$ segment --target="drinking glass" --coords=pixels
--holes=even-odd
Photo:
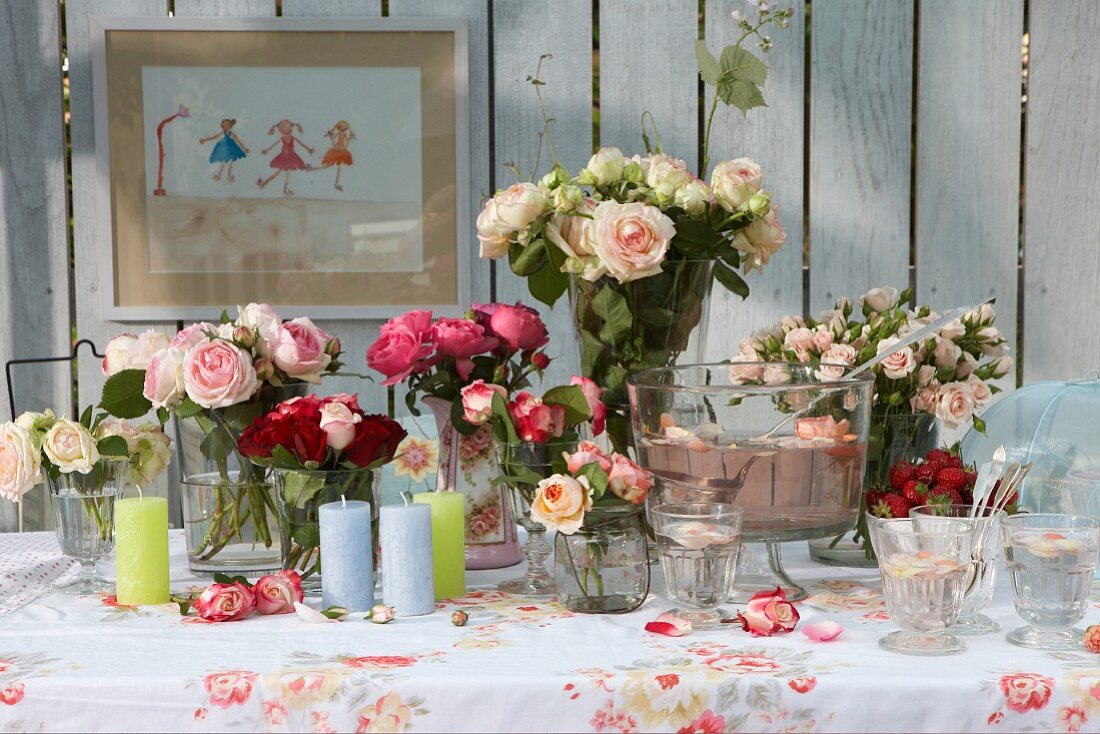
[[[1015,515],[1003,520],[1001,526],[1006,562],[1012,578],[1016,611],[1028,624],[1010,632],[1006,637],[1011,644],[1041,650],[1079,650],[1084,632],[1072,626],[1083,618],[1088,608],[1092,581],[1100,548],[1100,521],[1080,516],[1053,514]]]
[[[46,476],[54,512],[56,537],[63,554],[79,562],[81,571],[78,577],[56,587],[64,594],[92,594],[103,591],[114,591],[114,584],[99,578],[96,573],[96,562],[110,553],[114,545],[114,510],[116,498],[120,497],[131,476],[128,459],[101,457],[87,474],[76,472]]]
[[[928,517],[942,517],[970,519],[975,526],[966,586],[964,588],[964,598],[958,621],[950,627],[949,632],[956,635],[981,635],[1000,631],[1000,624],[981,613],[991,603],[1003,548],[1000,536],[1000,521],[1008,515],[1002,510],[996,514],[970,518],[971,505],[961,504],[947,505],[925,505],[910,509],[909,515],[920,528],[922,519]]]
[[[719,607],[729,596],[733,586],[740,545],[743,510],[735,505],[720,503],[684,503],[659,505],[650,509],[667,595],[678,607],[670,612],[690,622],[695,629],[707,629],[719,626],[720,620],[733,616],[728,610]]]
[[[879,644],[885,650],[907,654],[929,656],[959,653],[966,649],[965,643],[946,631],[959,618],[967,580],[974,527],[973,523],[960,519],[930,516],[919,519],[874,519],[869,522],[871,540],[878,559],[889,618],[902,629],[881,638]]]

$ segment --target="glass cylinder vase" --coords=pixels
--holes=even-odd
[[[630,406],[626,385],[626,375],[643,369],[704,361],[714,262],[710,260],[670,260],[662,264],[662,271],[655,275],[623,283],[607,275],[590,282],[573,273],[570,282],[570,303],[580,351],[581,373],[605,389],[602,399],[607,407],[607,435],[615,451],[632,454],[633,438],[630,427]]]
[[[583,525],[574,534],[557,533],[555,537],[555,581],[558,601],[572,612],[600,614],[630,612],[640,607],[649,593],[650,571],[642,508],[636,505],[616,505],[604,507],[595,507],[585,514]]]
[[[130,464],[127,458],[112,459],[102,456],[87,475],[78,472],[47,474],[47,482],[54,514],[56,537],[63,554],[79,562],[80,574],[76,579],[58,586],[64,593],[89,594],[104,591],[113,591],[113,585],[99,578],[96,573],[96,562],[110,553],[114,546],[114,509],[116,500],[121,496],[130,476]]]
[[[331,471],[287,469],[274,468],[273,475],[275,490],[278,500],[282,554],[282,568],[296,570],[301,575],[303,591],[316,594],[321,590],[322,567],[318,510],[319,506],[332,502],[340,502],[341,498],[369,502],[371,507],[371,529],[374,552],[374,569],[380,569],[378,524],[381,500],[381,469],[335,470]]]
[[[467,569],[495,569],[515,565],[522,560],[512,509],[504,485],[492,483],[498,472],[492,457],[492,439],[489,427],[484,426],[472,435],[464,436],[454,429],[450,421],[451,403],[443,399],[430,396],[422,399],[423,404],[431,410],[437,424],[439,439],[439,456],[437,480],[437,491],[456,491],[463,495],[465,502],[465,564]]]
[[[230,575],[255,575],[281,569],[282,555],[275,488],[270,482],[242,480],[239,471],[231,471],[224,477],[216,472],[196,474],[182,479],[180,486],[185,542],[191,573],[208,576],[221,572]]]
[[[872,412],[872,421],[869,432],[863,495],[855,530],[831,537],[809,541],[810,556],[813,560],[830,565],[852,567],[877,567],[877,561],[867,532],[866,505],[867,491],[873,488],[888,486],[890,468],[896,463],[902,461],[916,462],[924,458],[929,451],[937,447],[939,439],[939,422],[935,415],[924,413],[910,413],[879,415]]]

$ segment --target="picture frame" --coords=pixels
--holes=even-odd
[[[316,319],[385,319],[416,306],[441,314],[460,315],[470,302],[469,141],[467,23],[462,19],[94,18],[93,85],[101,235],[100,286],[105,318],[125,322],[216,319],[222,307],[262,300]]]

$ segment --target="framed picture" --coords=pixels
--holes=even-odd
[[[102,289],[106,318],[123,321],[215,318],[221,307],[261,300],[317,318],[386,318],[417,305],[456,315],[470,303],[467,244],[473,225],[468,219],[467,37],[465,21],[426,19],[266,19],[96,18],[94,77],[97,164],[102,212]]]

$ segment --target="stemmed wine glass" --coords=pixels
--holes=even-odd
[[[99,578],[96,573],[96,562],[110,553],[114,546],[114,503],[122,494],[130,479],[130,466],[128,458],[101,457],[86,475],[78,472],[62,473],[47,477],[52,506],[54,511],[56,537],[64,555],[80,562],[80,573],[78,577],[57,587],[62,593],[77,594],[91,594],[103,591],[113,591],[113,584]]]

